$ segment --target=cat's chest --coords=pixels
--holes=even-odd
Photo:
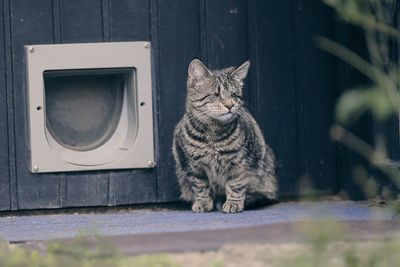
[[[200,165],[207,172],[209,176],[217,177],[218,176],[224,176],[228,174],[233,164],[236,164],[233,160],[231,155],[228,155],[222,152],[222,149],[216,146],[212,143],[208,143],[203,152],[204,154],[198,161]]]
[[[192,166],[202,172],[206,174],[211,184],[222,186],[224,185],[226,180],[230,175],[231,171],[235,165],[238,165],[237,159],[238,159],[237,155],[229,154],[226,153],[227,147],[219,143],[214,143],[213,141],[209,141],[202,144],[202,148],[196,147],[192,147],[196,152],[192,155],[196,155],[192,160]]]
[[[201,137],[201,141],[192,140],[187,143],[188,154],[192,155],[191,159],[194,166],[202,169],[213,176],[225,176],[233,166],[238,164],[240,159],[241,149],[245,141],[245,137],[240,127],[235,126],[227,129],[226,131],[219,134],[211,133],[204,133]]]
[[[200,160],[201,167],[206,174],[211,184],[222,185],[226,182],[225,181],[229,175],[232,164],[229,159],[223,156],[219,153],[214,150],[210,150],[207,156]]]

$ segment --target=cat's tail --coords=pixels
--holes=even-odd
[[[214,199],[214,203],[216,210],[219,210],[217,211],[223,212],[223,211],[222,207],[226,200],[226,197],[221,195],[217,195]]]
[[[274,194],[266,195],[262,193],[250,193],[246,194],[245,202],[244,204],[246,209],[255,209],[274,204],[278,203],[278,197],[276,191]]]

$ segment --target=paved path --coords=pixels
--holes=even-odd
[[[180,252],[201,251],[216,250],[224,245],[257,243],[262,244],[275,244],[305,242],[317,233],[327,230],[334,233],[339,229],[338,233],[329,237],[335,240],[351,240],[355,241],[386,240],[395,236],[400,236],[400,226],[398,221],[388,220],[390,221],[371,221],[360,220],[356,221],[341,221],[334,224],[329,223],[326,225],[305,221],[289,222],[240,228],[195,231],[187,232],[147,234],[116,236],[107,237],[107,242],[111,243],[120,251],[126,254],[137,254],[161,252]],[[44,247],[42,243],[33,242],[27,246],[39,248]],[[314,228],[317,226],[323,226],[323,230]]]
[[[251,210],[236,214],[224,214],[218,211],[208,213],[196,214],[188,210],[164,209],[124,209],[118,210],[112,209],[102,213],[91,212],[87,213],[77,213],[12,216],[8,214],[0,214],[0,239],[12,242],[17,242],[73,238],[80,232],[95,231],[105,236],[146,236],[151,239],[148,235],[164,235],[170,233],[186,233],[195,232],[199,233],[218,230],[223,232],[224,229],[246,229],[279,224],[283,225],[311,219],[311,220],[327,218],[338,221],[347,221],[351,222],[376,220],[397,223],[399,217],[383,208],[371,208],[366,203],[346,201],[326,202],[282,203],[256,210]]]

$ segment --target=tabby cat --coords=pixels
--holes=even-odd
[[[247,205],[260,200],[276,200],[278,191],[275,173],[275,161],[273,151],[265,142],[261,130],[247,109],[243,106],[242,93],[243,82],[247,75],[250,65],[249,60],[237,68],[232,67],[220,70],[210,71],[199,59],[194,59],[190,64],[188,70],[186,112],[174,130],[173,153],[176,164],[176,173],[180,187],[182,199],[192,202],[192,211],[197,212],[205,212],[213,210],[215,200],[223,199],[222,211],[228,213],[241,212]]]

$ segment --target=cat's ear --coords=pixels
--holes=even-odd
[[[196,59],[195,59],[191,61],[191,62],[188,69],[188,74],[190,78],[193,78],[198,80],[204,78],[211,76],[211,73],[207,68],[200,60]]]
[[[230,76],[231,77],[236,80],[239,81],[241,81],[245,79],[248,73],[250,65],[250,61],[247,61],[244,63],[231,73]]]
[[[231,67],[233,66],[226,68],[225,67],[224,72],[229,75],[235,70],[236,70],[236,67]]]

